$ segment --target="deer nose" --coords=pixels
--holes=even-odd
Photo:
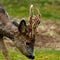
[[[28,55],[27,57],[31,59],[34,59],[36,57],[32,55]]]

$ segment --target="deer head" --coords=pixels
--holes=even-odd
[[[26,22],[24,21],[26,20],[23,20],[19,23],[21,24],[15,25],[18,27],[18,31],[19,31],[18,35],[15,36],[14,39],[16,47],[26,56],[31,59],[34,59],[34,53],[33,55],[34,47],[35,38],[33,38],[29,37],[28,32],[27,28],[28,29]]]

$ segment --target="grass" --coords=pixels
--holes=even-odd
[[[60,60],[60,51],[59,50],[57,51],[58,50],[45,49],[39,49],[41,50],[36,50],[35,53],[35,59],[33,60]],[[28,58],[27,58],[18,51],[16,50],[13,51],[11,50],[10,49],[9,54],[12,60],[28,60]],[[0,51],[0,60],[5,60],[5,58]]]
[[[8,12],[10,16],[21,18],[30,16],[29,15],[29,8],[31,4],[33,4],[35,8],[39,8],[41,12],[41,14],[42,16],[40,17],[45,18],[46,18],[46,20],[50,19],[56,21],[60,21],[60,0],[28,0],[30,1],[26,0],[8,0],[4,1],[6,0],[1,0],[0,3],[4,5],[4,6]]]

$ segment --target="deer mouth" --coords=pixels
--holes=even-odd
[[[36,57],[32,55],[30,55],[26,56],[30,59],[34,59]]]

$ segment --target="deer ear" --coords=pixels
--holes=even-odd
[[[18,28],[19,32],[23,34],[26,34],[26,26],[27,28],[25,20],[22,20],[19,25]]]

